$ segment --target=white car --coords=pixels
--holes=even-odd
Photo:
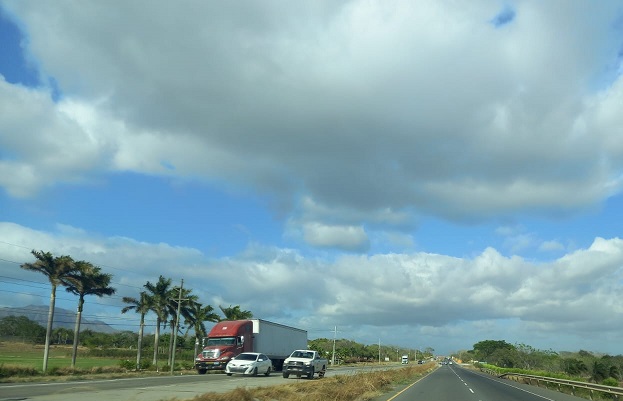
[[[265,354],[250,352],[246,352],[240,354],[228,362],[225,369],[226,374],[230,376],[235,373],[255,376],[261,373],[266,376],[270,375],[272,368],[272,362]]]

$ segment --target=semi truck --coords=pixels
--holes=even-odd
[[[284,360],[296,349],[307,349],[307,331],[300,329],[260,319],[243,320],[221,321],[214,326],[203,340],[202,351],[195,357],[195,368],[199,374],[204,374],[209,370],[224,370],[229,360],[243,352],[257,352],[265,354],[272,360],[273,370],[278,371],[282,369]]]

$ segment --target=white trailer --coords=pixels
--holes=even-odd
[[[306,349],[308,340],[307,335],[307,331],[289,326],[284,325],[260,319],[250,319],[253,324],[253,348],[255,352],[259,352],[265,354],[271,359],[276,370],[281,370],[285,359],[296,349]]]

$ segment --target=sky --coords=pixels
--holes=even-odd
[[[481,340],[502,340],[546,350],[623,354],[623,139],[623,2],[455,0],[254,1],[132,1],[0,0],[0,306],[49,305],[50,287],[45,276],[19,268],[34,259],[31,249],[91,262],[113,275],[114,297],[86,297],[84,318],[105,321],[119,329],[138,330],[138,314],[121,314],[123,296],[137,297],[146,282],[156,282],[161,275],[191,290],[205,306],[239,306],[260,318],[305,329],[309,338],[343,338],[362,343],[433,349],[440,354],[470,349]],[[74,310],[78,301],[60,288],[56,306]]]

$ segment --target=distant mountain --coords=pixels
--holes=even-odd
[[[31,320],[36,322],[46,328],[47,322],[49,307],[41,305],[30,305],[23,307],[8,307],[0,308],[0,319],[9,316],[24,316]],[[65,328],[73,330],[75,325],[76,312],[60,308],[55,308],[54,317],[53,328]],[[80,331],[88,329],[97,332],[112,334],[118,331],[104,322],[95,320],[85,319],[84,314],[81,323]]]

